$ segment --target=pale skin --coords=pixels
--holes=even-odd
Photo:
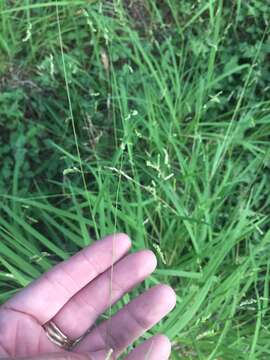
[[[121,353],[132,343],[158,322],[174,308],[176,300],[175,292],[168,285],[159,285],[151,288],[125,306],[108,320],[95,325],[96,320],[114,303],[139,284],[153,272],[156,266],[156,258],[150,250],[144,250],[130,254],[131,241],[126,234],[115,234],[105,238],[82,250],[69,259],[57,265],[0,307],[0,359],[63,360],[105,360],[108,356],[110,349],[114,349],[109,359],[118,359]],[[163,335],[157,335],[140,344],[124,360],[165,360],[169,359],[171,348],[169,340]],[[49,340],[43,327],[49,321],[53,321],[61,331],[73,340],[83,335],[88,329],[92,329],[72,351],[67,352]]]

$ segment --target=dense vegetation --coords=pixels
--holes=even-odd
[[[135,250],[145,247],[154,250],[159,259],[158,271],[145,283],[147,287],[159,282],[169,282],[178,293],[177,309],[153,331],[168,334],[173,342],[173,359],[268,359],[270,352],[269,294],[270,248],[269,216],[270,188],[270,100],[269,96],[270,60],[269,28],[270,8],[264,0],[233,1],[211,0],[181,1],[177,0],[59,1],[0,1],[0,198],[0,303],[51,266],[98,238],[115,231],[126,231],[132,238]]]

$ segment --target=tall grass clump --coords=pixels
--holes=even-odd
[[[270,117],[269,80],[269,6],[261,0],[229,2],[218,0],[180,2],[175,0],[153,1],[79,1],[31,2],[1,2],[0,61],[0,161],[1,216],[0,221],[0,302],[4,301],[56,263],[97,239],[116,230],[127,232],[133,240],[133,249],[150,248],[157,254],[159,261],[158,269],[146,283],[145,288],[160,282],[170,283],[177,292],[177,307],[168,317],[150,332],[167,334],[173,342],[173,359],[268,359],[270,354],[269,301],[270,234],[269,229],[270,174],[269,155]],[[138,290],[123,299],[126,303]]]

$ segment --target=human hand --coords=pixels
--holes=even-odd
[[[132,301],[109,319],[94,326],[97,319],[111,304],[116,302],[126,293],[146,278],[156,268],[156,259],[151,251],[145,250],[132,254],[127,254],[131,244],[129,238],[123,234],[116,234],[107,237],[82,250],[69,259],[57,265],[0,307],[0,359],[15,358],[42,360],[98,360],[117,359],[122,352],[135,340],[167,314],[175,305],[175,295],[172,289],[165,285],[155,286]],[[170,350],[169,340],[164,335],[157,335],[140,345],[127,356],[126,360],[165,360],[169,358]],[[86,334],[70,352],[55,343],[59,341],[54,334],[49,338],[47,333],[43,328],[52,321],[70,340],[75,340]]]

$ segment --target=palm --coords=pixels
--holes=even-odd
[[[124,234],[118,234],[104,239],[85,249],[66,261],[58,265],[29,286],[19,294],[10,300],[0,308],[0,358],[13,357],[29,357],[41,355],[47,353],[57,353],[65,351],[49,339],[44,329],[44,325],[52,320],[68,337],[74,340],[87,333],[77,346],[73,350],[74,354],[86,353],[91,355],[90,358],[96,360],[104,360],[110,349],[114,349],[112,358],[117,358],[122,351],[138,337],[162,318],[174,306],[175,298],[172,290],[166,286],[162,285],[151,289],[131,302],[110,319],[95,326],[96,319],[113,303],[119,300],[124,294],[143,280],[153,271],[156,265],[156,259],[150,251],[142,251],[134,254],[126,255],[130,246],[130,242]],[[164,337],[156,337],[134,350],[127,359],[143,359],[142,354],[150,353],[147,359],[168,359],[168,343]]]

